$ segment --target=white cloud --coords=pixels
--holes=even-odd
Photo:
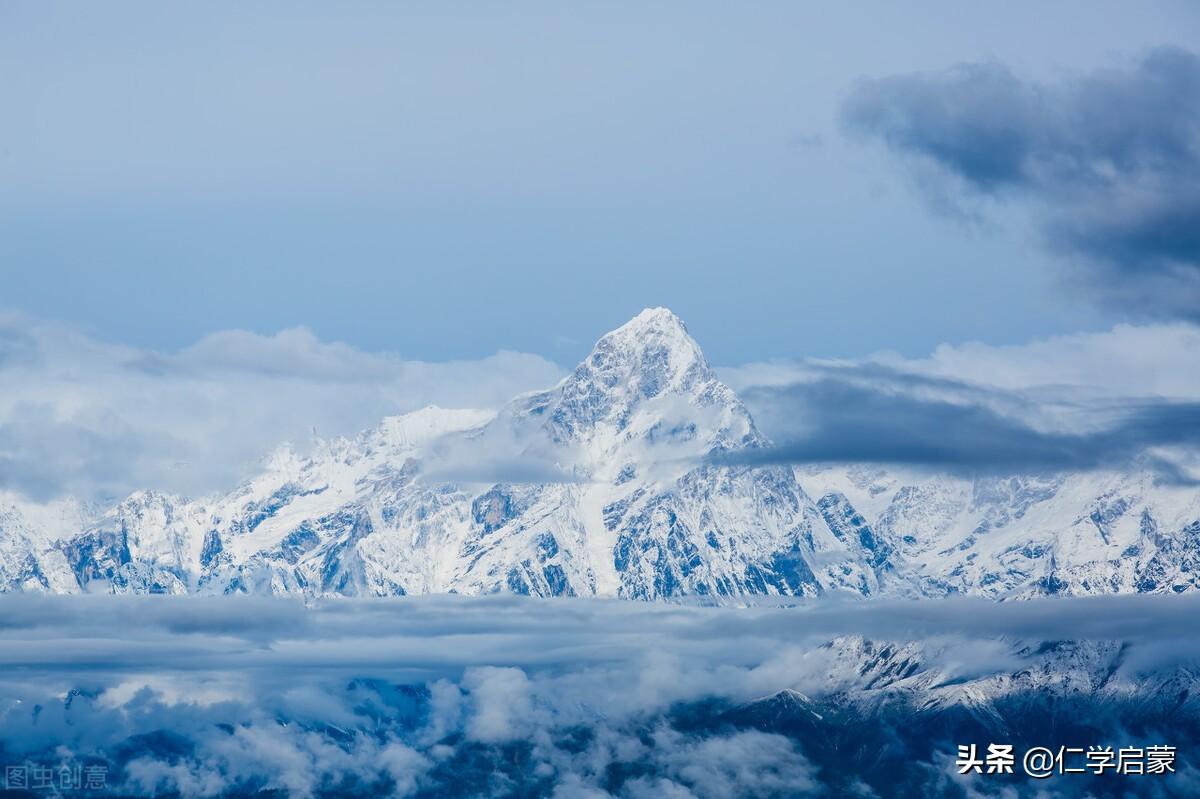
[[[522,737],[525,732],[522,725],[532,714],[531,686],[525,672],[517,668],[501,668],[485,666],[470,668],[464,676],[463,685],[469,691],[473,704],[473,712],[467,727],[467,733],[470,738],[485,743],[501,743]]]
[[[140,487],[194,494],[232,487],[260,457],[286,440],[302,447],[316,435],[326,438],[354,434],[385,417],[433,404],[449,407],[496,407],[521,392],[553,384],[562,374],[558,366],[536,355],[504,352],[476,361],[433,363],[405,360],[394,354],[364,352],[344,344],[323,342],[301,327],[266,336],[243,331],[220,331],[179,352],[165,354],[97,341],[66,325],[5,313],[0,319],[0,469],[0,486],[40,499],[66,494],[88,497],[117,496]]]
[[[753,363],[719,370],[722,378],[738,391],[757,386],[779,386],[810,378],[815,368],[876,364],[927,377],[943,378],[1007,391],[1087,397],[1156,397],[1200,400],[1200,326],[1184,323],[1153,325],[1117,325],[1109,331],[1071,334],[1040,339],[1017,345],[992,345],[976,342],[940,345],[925,358],[909,358],[885,351],[859,360],[820,360]]]
[[[1024,390],[1052,387],[1071,387],[1108,396],[1161,397],[1176,399],[1200,399],[1200,326],[1178,323],[1165,325],[1119,325],[1106,332],[1073,334],[1041,339],[1017,346],[994,346],[977,343],[958,345],[943,344],[928,358],[909,361],[901,359],[893,361],[930,375],[953,378],[1013,390]]]
[[[785,795],[802,796],[818,793],[819,786],[814,778],[815,770],[801,754],[796,752],[791,741],[782,736],[751,730],[691,742],[673,729],[662,728],[656,732],[655,748],[664,771],[673,778],[691,787],[693,794],[700,799],[718,799],[735,796],[768,796]],[[675,781],[654,787],[681,787]]]

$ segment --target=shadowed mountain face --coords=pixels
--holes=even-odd
[[[394,595],[439,592],[614,596],[639,599],[693,596],[722,600],[751,595],[933,595],[964,593],[992,596],[1191,591],[1200,575],[1200,501],[1195,490],[1158,486],[1147,473],[967,478],[901,475],[859,467],[792,468],[709,465],[715,453],[770,446],[740,400],[716,375],[681,321],[666,309],[649,309],[603,338],[570,376],[551,389],[517,397],[499,411],[428,409],[386,420],[352,440],[325,441],[307,458],[279,450],[260,474],[226,495],[190,500],[149,491],[136,493],[105,512],[31,512],[16,501],[0,509],[0,587],[9,591],[153,593],[278,593],[307,595]]]

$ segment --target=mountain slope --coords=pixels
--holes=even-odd
[[[1102,472],[1061,475],[964,478],[895,473],[859,468],[812,468],[798,472],[799,480],[827,503],[836,498],[846,508],[864,508],[859,517],[870,530],[869,537],[900,573],[891,587],[924,595],[971,594],[1002,598],[1051,594],[1178,593],[1195,590],[1200,583],[1200,495],[1196,488],[1158,483],[1150,470],[1121,473]]]
[[[257,476],[225,495],[191,501],[151,491],[137,492],[103,513],[52,514],[17,502],[0,502],[0,587],[7,590],[334,595],[393,595],[437,592],[615,596],[627,598],[783,596],[980,594],[1001,597],[1047,593],[1174,592],[1195,590],[1200,571],[1200,498],[1194,490],[1156,485],[1146,473],[969,480],[856,468],[735,467],[708,465],[716,452],[769,446],[740,399],[717,376],[680,320],[666,309],[649,309],[603,338],[571,374],[552,389],[519,396],[498,411],[427,409],[389,419],[353,439],[325,442],[304,458],[285,448],[274,454]]]

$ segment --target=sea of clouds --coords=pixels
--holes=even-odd
[[[1001,603],[967,600],[815,604],[722,608],[612,601],[443,596],[303,603],[273,598],[185,598],[9,595],[0,597],[0,760],[7,764],[105,764],[111,791],[129,795],[213,796],[271,791],[288,796],[385,794],[401,796],[490,795],[715,797],[822,795],[829,779],[794,739],[769,730],[689,725],[687,706],[735,707],[788,688],[818,698],[854,688],[857,678],[824,642],[853,635],[880,641],[925,641],[924,664],[948,684],[1019,671],[1036,655],[1018,643],[1063,639],[1124,642],[1126,649],[1120,668],[1128,678],[1200,664],[1200,640],[1190,634],[1200,597],[1110,597]],[[957,792],[949,764],[920,766]],[[875,794],[864,784],[850,787],[865,797]]]

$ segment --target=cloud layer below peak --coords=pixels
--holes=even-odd
[[[250,795],[271,789],[299,797],[373,794],[431,796],[523,795],[639,799],[654,796],[718,799],[729,796],[878,795],[846,784],[856,773],[818,767],[819,742],[775,728],[733,727],[719,713],[783,691],[800,703],[848,695],[902,704],[907,691],[875,686],[886,641],[906,648],[896,661],[916,672],[914,699],[935,698],[951,720],[960,701],[977,708],[981,691],[1002,704],[1006,690],[1021,693],[1020,682],[1067,657],[1073,688],[1063,702],[1103,711],[1102,690],[1116,702],[1147,681],[1186,673],[1200,655],[1195,642],[1178,637],[1198,611],[1195,596],[1051,599],[999,604],[982,600],[846,603],[829,598],[795,607],[715,608],[615,601],[436,596],[320,602],[308,608],[292,600],[257,597],[190,598],[0,596],[0,748],[9,763],[101,762],[109,764],[110,788],[116,795]],[[889,723],[887,712],[854,725],[855,704],[834,704],[847,712],[829,720],[828,734],[868,735]],[[883,735],[908,780],[925,777],[884,726]],[[878,768],[876,750],[861,773],[882,787],[898,776]],[[1185,751],[1189,733],[1180,727],[1167,739]],[[953,753],[953,742],[921,741],[915,744]],[[1114,743],[1134,743],[1130,731],[1116,728]],[[1091,667],[1102,670],[1095,686],[1084,676]],[[913,795],[958,795],[944,787]],[[953,771],[934,761],[935,777]]]

